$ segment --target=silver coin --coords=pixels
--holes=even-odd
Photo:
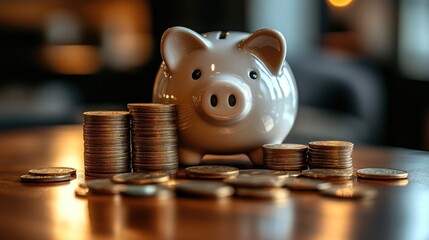
[[[328,188],[321,191],[319,192],[323,195],[327,196],[340,198],[355,199],[371,199],[377,196],[377,192],[376,189],[374,189],[366,187],[362,187],[352,186],[353,187],[345,186],[347,187],[339,186],[335,186]]]
[[[121,190],[121,194],[126,196],[135,197],[155,197],[158,199],[165,199],[170,198],[173,196],[173,192],[169,189],[168,188],[157,185],[125,185],[125,188]]]
[[[404,179],[408,178],[408,172],[403,170],[387,168],[364,168],[362,169],[358,169],[356,173],[359,178],[376,179],[392,180],[393,179]]]
[[[331,178],[336,179],[334,178],[348,179],[353,177],[353,172],[352,170],[328,169],[308,169],[302,171],[302,175],[306,176],[307,177],[314,178],[327,179]]]
[[[20,178],[21,182],[34,183],[51,183],[60,182],[69,181],[72,179],[70,174],[66,175],[41,175],[25,174],[27,175],[22,175]]]
[[[29,170],[29,174],[40,175],[76,175],[76,169],[69,167],[45,167],[43,168],[39,168],[31,169]]]
[[[222,197],[226,197],[230,196],[234,194],[234,188],[223,183],[216,182],[200,181],[193,181],[191,182],[178,183],[175,187],[177,192],[180,194],[195,196],[204,197],[215,197],[217,198]]]
[[[238,176],[242,175],[257,176],[274,176],[282,178],[286,178],[290,176],[291,175],[289,172],[285,171],[278,170],[262,169],[241,169],[239,170],[239,174]]]
[[[221,179],[230,177],[235,176],[239,173],[239,169],[235,167],[218,165],[202,165],[198,166],[188,167],[185,170],[187,176],[193,178],[200,178],[217,179]]]
[[[86,184],[89,189],[91,193],[102,194],[116,194],[121,192],[125,187],[125,185],[121,184],[117,184],[113,183],[110,179],[97,179],[95,180],[90,180],[86,181]]]
[[[126,173],[118,174],[112,177],[112,181],[117,183],[132,184],[147,184],[160,183],[165,182],[169,180],[169,175],[165,173],[155,172],[142,172],[138,173]]]
[[[281,178],[273,176],[267,176],[255,175],[251,176],[247,175],[248,176],[242,175],[237,175],[239,176],[233,178],[225,179],[224,182],[235,187],[244,187],[265,188],[280,187],[284,184],[283,183],[284,178]]]
[[[306,178],[288,178],[283,181],[283,186],[289,189],[294,190],[316,191],[325,189],[330,187],[331,183],[326,182],[314,179]]]
[[[250,188],[240,187],[235,189],[235,195],[239,197],[248,198],[258,199],[271,200],[283,201],[289,198],[290,194],[290,190],[283,188]]]

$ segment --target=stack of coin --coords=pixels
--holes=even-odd
[[[314,141],[309,143],[309,146],[307,159],[309,166],[309,168],[314,169],[314,168],[321,169],[353,169],[352,159],[353,143],[345,141]]]
[[[303,144],[266,144],[262,146],[263,152],[264,166],[268,169],[278,170],[295,171],[300,170],[307,169],[307,150],[308,146]]]
[[[131,172],[130,127],[130,122],[129,113],[126,111],[91,111],[89,112],[84,112],[84,121],[83,126],[85,175],[91,177],[109,177],[118,173]]]
[[[140,103],[130,103],[128,106],[130,112],[132,123],[131,127],[132,139],[132,164],[134,172],[161,171],[171,174],[177,174],[178,167],[177,134],[177,110],[174,104]]]

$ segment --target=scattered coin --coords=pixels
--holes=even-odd
[[[254,176],[246,175],[238,175],[237,177],[224,180],[224,182],[235,187],[245,187],[260,188],[264,188],[281,187],[283,184],[284,178],[280,178],[275,176],[270,176],[252,175]]]
[[[370,199],[376,197],[377,193],[378,192],[374,189],[365,187],[359,187],[355,186],[349,187],[338,186],[335,186],[328,188],[321,191],[320,193],[323,195],[340,198],[357,199]]]
[[[138,185],[166,182],[170,179],[169,174],[168,174],[164,172],[140,172],[138,173],[135,172],[131,173],[127,173],[117,174],[113,176],[111,180],[116,183],[131,184],[140,184]]]
[[[201,166],[197,166],[187,167],[185,170],[187,176],[193,178],[219,179],[222,179],[231,177],[235,176],[239,173],[239,169],[235,167],[219,165],[199,165]]]
[[[262,199],[276,200],[280,201],[285,200],[290,196],[290,192],[288,189],[282,188],[250,188],[238,187],[240,188],[236,188],[235,193],[236,196],[245,198]]]
[[[71,180],[71,176],[70,174],[66,175],[41,175],[25,174],[27,175],[22,175],[20,178],[21,182],[36,183],[52,183],[59,182],[70,181]]]
[[[323,190],[328,188],[332,186],[332,184],[328,182],[323,181],[309,178],[288,178],[283,181],[283,186],[289,189],[294,190],[316,191]]]
[[[165,187],[162,187],[158,185],[153,185],[149,184],[151,185],[125,185],[124,189],[121,190],[121,194],[126,196],[137,197],[155,197],[158,199],[167,199],[172,197],[173,195],[172,190],[169,189]]]
[[[86,181],[86,185],[91,193],[102,194],[117,194],[121,192],[125,187],[125,185],[121,184],[117,184],[113,183],[110,179],[93,179],[95,180],[90,180]]]
[[[386,168],[365,168],[361,169],[358,169],[356,173],[359,178],[374,179],[385,180],[389,180],[404,179],[408,178],[408,172],[403,170]]]
[[[234,194],[234,188],[223,183],[218,182],[198,181],[193,181],[189,182],[177,183],[175,186],[177,193],[192,196],[212,198],[217,198],[226,197],[230,196]]]
[[[76,175],[76,169],[68,167],[43,167],[45,168],[41,168],[31,169],[29,170],[29,174],[38,175]]]
[[[243,175],[250,176],[273,176],[281,178],[294,177],[301,175],[299,171],[283,171],[279,170],[263,169],[240,169],[239,171],[239,175],[237,176],[245,176]]]
[[[334,169],[308,169],[302,171],[302,175],[306,177],[322,179],[349,179],[353,177],[353,172],[352,170]]]

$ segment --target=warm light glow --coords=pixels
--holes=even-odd
[[[211,71],[214,71],[215,69],[215,64],[211,64]]]
[[[337,7],[345,7],[351,4],[352,2],[352,0],[328,0],[328,1],[332,6]]]
[[[102,60],[101,55],[98,48],[94,46],[84,45],[47,45],[42,50],[42,58],[45,65],[51,70],[57,73],[66,74],[92,74],[96,72],[100,69],[102,64]]]

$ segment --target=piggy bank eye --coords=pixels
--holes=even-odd
[[[258,75],[256,71],[253,70],[249,72],[249,77],[252,79],[257,79],[258,77]]]
[[[194,80],[198,80],[201,76],[201,71],[199,69],[195,69],[192,73],[192,77]]]

